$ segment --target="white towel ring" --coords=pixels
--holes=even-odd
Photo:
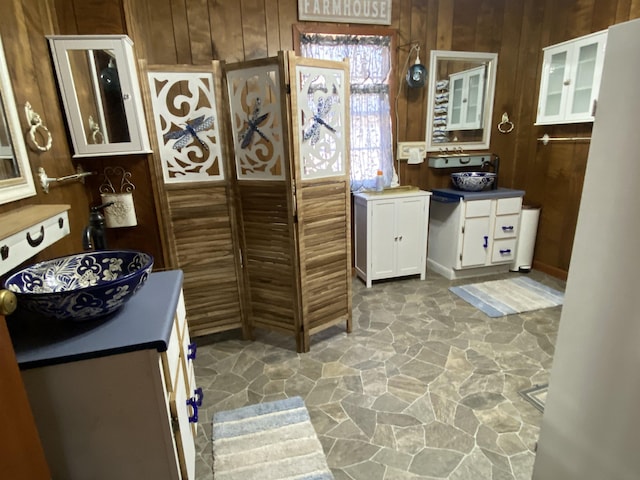
[[[52,146],[52,137],[49,130],[42,122],[42,120],[39,114],[33,110],[29,102],[26,102],[25,107],[25,113],[30,124],[29,135],[30,136],[32,145],[39,151],[45,152],[50,150]],[[38,130],[40,130],[40,135],[43,139],[47,139],[45,145],[42,145],[38,142],[37,137]]]
[[[497,128],[500,133],[506,134],[511,132],[514,128],[514,124],[510,121],[507,113],[505,112],[502,116],[501,122],[497,125]]]

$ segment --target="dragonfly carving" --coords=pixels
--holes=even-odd
[[[194,140],[200,144],[205,151],[209,149],[205,142],[198,136],[198,133],[210,129],[214,123],[214,118],[203,115],[191,121],[188,121],[183,129],[167,133],[163,137],[165,141],[176,139],[176,141],[173,145],[172,149],[180,150],[190,144]]]
[[[315,113],[312,118],[313,123],[307,130],[303,132],[303,141],[307,141],[310,140],[310,144],[314,145],[319,141],[321,126],[325,127],[331,132],[336,133],[335,129],[325,121],[326,115],[330,112],[332,105],[332,101],[331,97],[319,97],[316,106]]]
[[[269,113],[260,115],[261,101],[258,97],[255,102],[254,108],[251,114],[247,119],[245,123],[245,127],[239,134],[239,140],[241,143],[240,148],[245,149],[251,144],[254,134],[256,133],[266,141],[270,143],[270,141],[258,127],[267,119]]]

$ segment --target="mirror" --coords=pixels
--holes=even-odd
[[[456,152],[489,149],[497,62],[497,53],[443,51],[433,50],[430,59],[430,75],[426,129],[427,151]]]
[[[0,204],[6,203],[32,196],[36,194],[34,183],[16,106],[9,73],[4,54],[4,49],[0,38]]]
[[[126,35],[115,35],[57,36],[48,36],[71,137],[76,157],[150,152],[148,139],[131,40]]]

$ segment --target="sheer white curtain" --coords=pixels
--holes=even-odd
[[[302,34],[300,38],[301,56],[342,61],[345,57],[350,59],[350,74],[351,156],[350,160],[351,178],[351,189],[355,191],[366,188],[374,188],[377,169],[383,171],[386,186],[390,185],[394,174],[393,165],[393,146],[389,83],[391,64],[391,37],[374,35],[312,34]]]

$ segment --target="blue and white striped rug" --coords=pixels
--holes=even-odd
[[[448,289],[490,317],[497,317],[563,305],[564,293],[523,276],[514,278],[476,283],[467,285],[451,287]]]
[[[334,478],[327,465],[326,458],[303,401],[299,396],[286,399],[248,406],[233,410],[215,413],[213,420],[213,438],[214,476],[216,480],[248,480],[252,479],[269,480],[330,480]]]

